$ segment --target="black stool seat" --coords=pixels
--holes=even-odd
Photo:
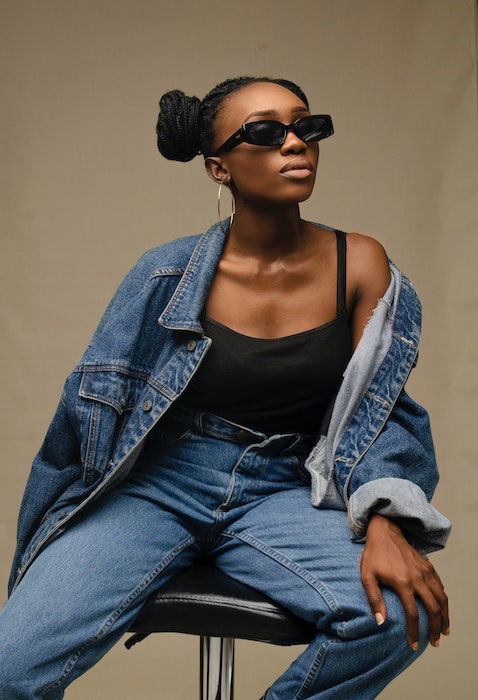
[[[124,642],[127,649],[150,634],[157,632],[174,632],[192,634],[207,637],[238,638],[282,645],[309,644],[317,632],[315,625],[302,619],[256,590],[239,582],[217,569],[212,562],[197,562],[174,576],[147,600],[127,631],[136,633]]]

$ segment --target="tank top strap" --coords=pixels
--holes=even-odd
[[[337,317],[346,311],[346,303],[345,305],[346,297],[346,232],[336,229],[337,253]]]

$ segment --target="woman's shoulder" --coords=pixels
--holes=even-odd
[[[347,233],[347,276],[354,289],[354,302],[351,317],[351,326],[353,333],[353,349],[357,347],[367,323],[377,306],[379,299],[383,297],[391,282],[392,278],[388,257],[385,249],[381,242],[369,235],[353,231]]]
[[[347,232],[347,272],[350,276],[356,291],[357,298],[366,296],[370,299],[383,296],[391,281],[391,274],[388,254],[382,243],[376,237],[355,231]]]

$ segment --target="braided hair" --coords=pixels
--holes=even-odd
[[[213,155],[213,143],[216,118],[225,98],[235,91],[253,82],[270,82],[278,84],[290,90],[295,94],[309,107],[308,100],[298,85],[285,79],[265,77],[243,76],[222,81],[218,84],[201,100],[195,96],[188,96],[180,90],[172,90],[163,94],[159,101],[160,110],[156,125],[157,145],[159,151],[166,159],[186,162],[202,153],[204,158]]]

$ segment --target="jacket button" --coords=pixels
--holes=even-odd
[[[153,405],[151,400],[146,400],[145,402],[144,400],[142,407],[144,411],[148,411],[152,408],[152,404]]]
[[[120,399],[120,403],[123,408],[126,404],[126,400],[124,396],[123,395]]]
[[[190,351],[194,350],[196,346],[196,340],[192,339],[188,341],[187,345],[187,349]]]

